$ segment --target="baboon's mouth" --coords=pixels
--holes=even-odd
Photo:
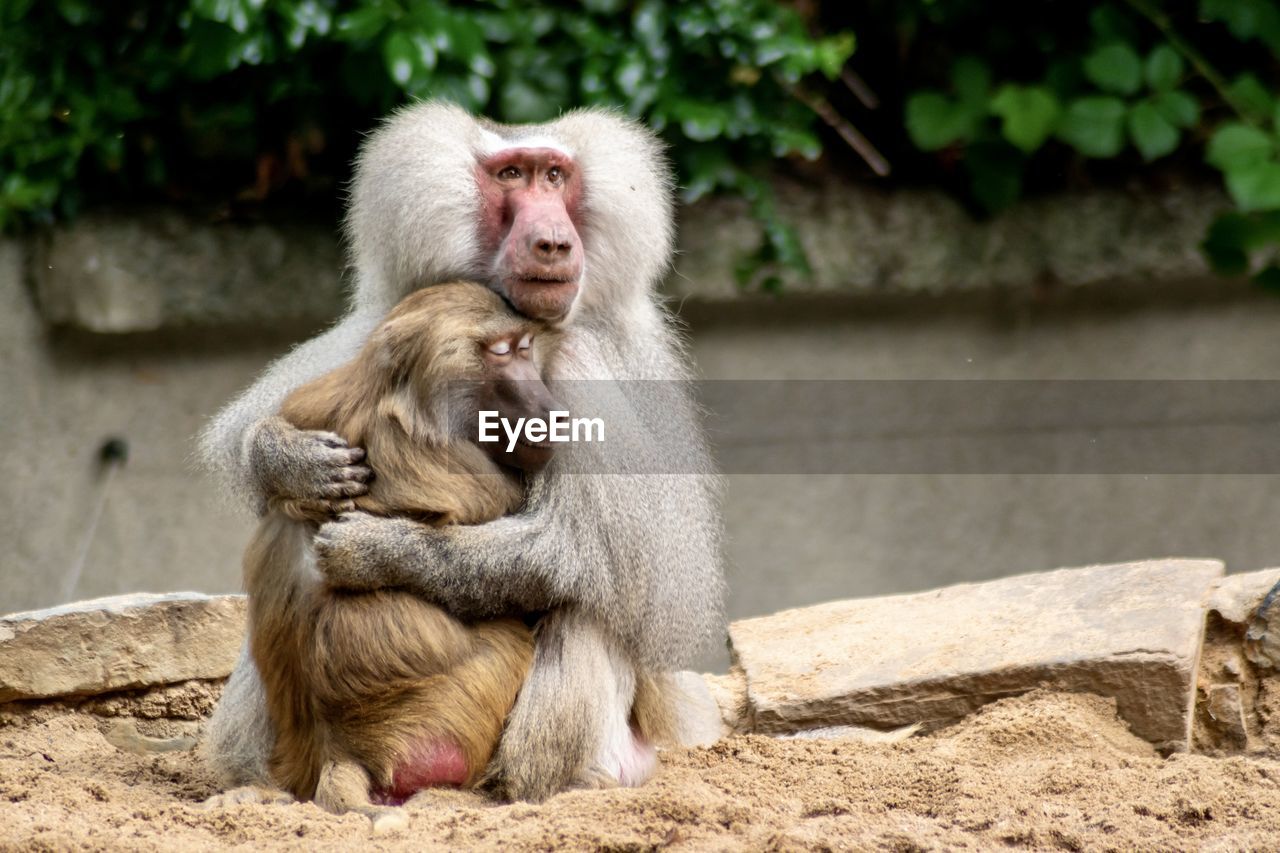
[[[532,276],[518,276],[517,280],[523,283],[537,285],[552,285],[567,284],[575,282],[576,278],[566,277]]]
[[[535,443],[524,439],[517,439],[517,444],[528,448],[539,450],[548,450],[552,449],[552,444],[549,440]]]

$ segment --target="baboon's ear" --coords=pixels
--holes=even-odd
[[[375,330],[369,341],[374,357],[373,362],[383,381],[390,385],[398,386],[403,384],[407,374],[407,355],[406,348],[408,343],[401,323],[393,320],[383,324]]]
[[[378,417],[396,425],[406,435],[419,442],[440,443],[446,441],[449,435],[447,395],[443,393],[435,394],[425,400],[412,382],[404,381],[382,397],[378,405]]]
[[[379,417],[397,425],[407,436],[419,436],[424,434],[424,414],[421,410],[415,395],[411,388],[404,384],[400,385],[380,399],[377,410]]]

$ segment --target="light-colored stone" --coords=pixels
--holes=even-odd
[[[735,658],[746,674],[749,717],[753,731],[782,733],[820,726],[857,725],[888,729],[920,722],[929,730],[957,720],[986,703],[1042,685],[1112,697],[1135,733],[1163,749],[1186,749],[1194,698],[1193,679],[1202,640],[1205,600],[1224,569],[1220,561],[1172,559],[1061,570],[906,595],[834,602],[733,623],[729,630]]]
[[[727,674],[705,674],[703,678],[711,695],[719,710],[725,735],[747,731],[747,722],[745,718],[747,706],[746,689],[746,680],[741,668],[733,666]]]
[[[1235,747],[1242,748],[1248,743],[1248,729],[1241,699],[1239,684],[1221,684],[1211,686],[1206,691],[1207,712],[1220,729],[1224,737]]]
[[[1268,593],[1280,582],[1280,568],[1270,568],[1252,572],[1227,575],[1216,584],[1208,599],[1208,609],[1217,613],[1226,621],[1238,624],[1247,624],[1252,618]]]
[[[243,595],[210,596],[194,593],[124,595],[79,602],[53,608],[0,616],[0,701],[90,695],[130,688],[228,676],[236,660],[244,634],[246,606]]]
[[[158,738],[145,735],[139,731],[135,720],[117,720],[104,731],[104,738],[111,744],[122,751],[137,754],[191,750],[197,746],[198,741],[196,737],[188,735],[181,735],[165,738]]]

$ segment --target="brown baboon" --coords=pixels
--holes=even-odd
[[[399,803],[421,788],[441,784],[471,786],[480,782],[533,657],[533,635],[520,619],[498,619],[466,624],[411,594],[396,591],[346,592],[331,589],[313,567],[312,542],[320,521],[313,505],[274,498],[245,556],[245,576],[250,598],[250,647],[262,679],[276,738],[269,765],[272,780],[299,798],[311,798],[332,811],[357,810],[377,819],[391,816],[380,805]],[[296,429],[330,431],[348,443],[365,447],[376,476],[354,503],[358,510],[381,516],[407,516],[429,525],[478,524],[517,510],[523,500],[522,473],[539,470],[551,457],[550,445],[476,443],[477,413],[496,410],[502,418],[545,417],[556,405],[534,366],[532,340],[541,328],[511,311],[497,295],[478,284],[454,283],[418,291],[396,305],[353,361],[297,389],[284,401],[279,417]]]
[[[283,497],[309,507],[341,507],[365,490],[361,447],[272,419],[289,390],[348,360],[388,308],[413,289],[463,278],[483,282],[524,315],[556,323],[561,342],[544,369],[566,409],[604,415],[612,434],[635,440],[582,444],[530,479],[522,512],[482,524],[438,527],[360,513],[322,525],[316,537],[316,569],[336,586],[351,589],[403,588],[468,619],[518,611],[545,613],[535,636],[535,659],[490,767],[500,793],[536,801],[572,785],[641,783],[653,764],[653,751],[635,732],[637,691],[697,659],[700,650],[724,637],[718,482],[686,381],[692,376],[678,334],[656,288],[673,255],[672,178],[660,145],[650,130],[609,110],[575,110],[543,125],[505,126],[474,117],[454,105],[428,101],[404,108],[367,138],[358,160],[346,226],[355,286],[350,313],[332,329],[292,351],[217,417],[203,435],[204,457],[248,506]],[[263,781],[273,739],[259,678],[250,659],[242,656],[211,722],[207,754],[229,783]],[[636,403],[605,412],[580,398],[588,384],[570,380],[650,380]],[[654,422],[680,438],[680,447],[654,447],[642,439]],[[622,477],[605,471],[662,471]]]

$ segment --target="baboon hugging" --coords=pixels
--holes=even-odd
[[[311,798],[332,811],[361,811],[372,817],[424,787],[441,784],[473,786],[480,782],[533,658],[533,638],[524,622],[513,617],[466,624],[409,593],[390,590],[347,592],[328,588],[315,568],[312,541],[321,522],[314,507],[273,500],[247,551],[244,566],[249,598],[251,651],[263,682],[276,739],[269,766],[274,781],[299,798]],[[297,389],[285,401],[278,415],[295,428],[333,432],[350,445],[364,447],[375,476],[353,509],[377,515],[403,516],[432,525],[484,523],[518,509],[523,499],[522,472],[535,471],[549,460],[550,448],[523,443],[507,454],[499,444],[484,448],[474,440],[477,411],[495,408],[503,417],[544,416],[555,404],[534,366],[532,339],[547,330],[513,312],[498,296],[478,284],[454,283],[430,287],[410,295],[390,312],[353,361]]]

